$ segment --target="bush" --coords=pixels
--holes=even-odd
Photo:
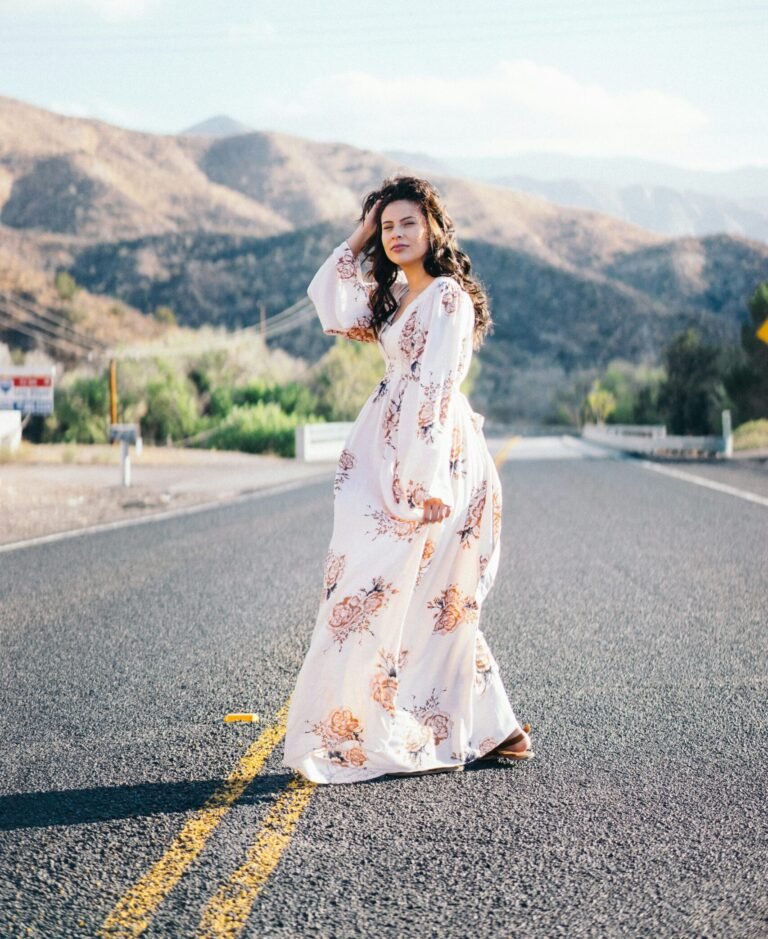
[[[146,414],[141,418],[142,435],[149,440],[164,442],[169,438],[179,440],[192,435],[199,429],[200,423],[197,394],[193,383],[187,378],[173,371],[171,367],[164,363],[158,363],[161,378],[148,383],[146,394]]]
[[[696,329],[690,328],[675,336],[663,352],[667,377],[660,390],[659,401],[668,432],[675,434],[707,435],[721,433],[721,411],[731,405],[723,384],[722,352],[719,348],[705,343]]]
[[[61,442],[90,444],[108,442],[109,400],[108,382],[106,375],[99,377],[82,377],[75,379],[69,387],[58,387],[54,393],[54,413],[45,419],[42,436],[43,442]]]
[[[318,422],[319,418],[302,416],[297,413],[287,414],[277,403],[260,401],[254,405],[234,406],[224,421],[206,437],[204,446],[208,448],[231,450],[239,450],[252,453],[272,452],[285,457],[295,457],[295,428],[299,423]]]
[[[334,345],[317,364],[314,373],[313,389],[317,395],[318,412],[330,421],[345,421],[355,419],[363,405],[383,376],[384,364],[376,344],[355,342],[338,338]]]
[[[244,386],[231,389],[231,395],[232,403],[237,406],[255,405],[259,403],[277,403],[286,414],[297,414],[303,416],[309,416],[317,410],[318,404],[318,398],[307,386],[295,381],[283,385],[259,380],[255,380]]]
[[[759,419],[744,423],[737,427],[733,432],[733,438],[734,449],[738,450],[759,449],[768,447],[768,419]]]
[[[68,272],[61,270],[56,272],[54,280],[55,287],[61,298],[65,300],[71,300],[80,289],[73,277]]]

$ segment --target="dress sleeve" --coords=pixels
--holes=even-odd
[[[402,517],[421,518],[423,514],[422,504],[425,498],[438,498],[448,505],[454,505],[450,466],[453,424],[452,416],[453,402],[467,369],[471,353],[474,322],[474,308],[470,297],[454,280],[444,277],[436,287],[420,316],[414,335],[421,331],[421,337],[416,341],[411,362],[411,374],[403,395],[399,418],[398,439],[393,488]]]
[[[361,268],[349,244],[345,241],[333,251],[314,276],[308,288],[307,292],[315,307],[325,333],[331,335],[338,335],[364,342],[376,342],[376,336],[370,325],[372,313],[369,303],[370,286],[363,281]]]

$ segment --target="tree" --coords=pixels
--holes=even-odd
[[[659,405],[669,432],[676,434],[708,435],[721,432],[721,411],[732,404],[724,387],[721,351],[718,347],[704,343],[697,329],[691,327],[681,333],[677,334],[663,350],[663,357],[667,376],[660,389],[659,396]]]
[[[55,287],[58,292],[60,297],[65,300],[71,300],[80,289],[75,280],[69,273],[63,270],[58,270],[55,275],[54,282]]]
[[[586,399],[586,408],[587,416],[600,423],[605,423],[606,419],[616,409],[616,398],[611,392],[602,387],[598,381],[595,381],[591,390]]]
[[[740,354],[734,356],[735,360],[729,369],[725,381],[726,387],[735,404],[737,423],[768,417],[768,345],[756,336],[756,332],[768,319],[768,280],[758,285],[748,302],[750,321],[742,325]]]

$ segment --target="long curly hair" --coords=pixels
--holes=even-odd
[[[376,233],[363,245],[363,252],[371,267],[371,274],[376,284],[371,293],[370,302],[373,312],[371,326],[377,336],[384,325],[397,310],[398,304],[391,291],[399,269],[386,255],[382,242],[381,213],[388,204],[400,200],[408,200],[419,205],[426,218],[429,234],[429,247],[423,261],[425,271],[433,277],[448,276],[453,277],[472,299],[475,312],[473,343],[477,350],[493,326],[487,296],[482,285],[471,273],[471,263],[468,256],[458,246],[453,222],[447,212],[437,191],[426,179],[410,176],[399,176],[385,179],[380,187],[367,195],[363,202],[361,222],[380,199]]]

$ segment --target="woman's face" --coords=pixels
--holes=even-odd
[[[387,257],[396,265],[403,267],[423,260],[429,248],[429,235],[426,217],[418,204],[408,200],[398,200],[390,203],[383,209],[380,215],[382,244]]]

